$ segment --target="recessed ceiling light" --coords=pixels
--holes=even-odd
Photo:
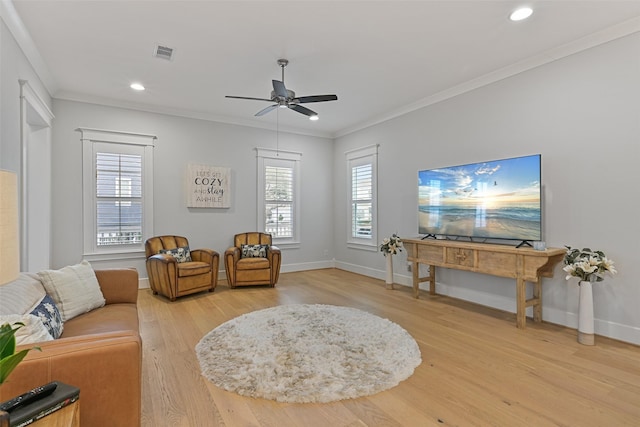
[[[141,91],[145,90],[145,88],[142,84],[138,83],[132,83],[130,86],[130,88],[137,91]]]
[[[533,11],[531,8],[527,7],[522,7],[512,12],[509,18],[513,21],[520,21],[526,19],[532,15]]]
[[[319,116],[317,115],[311,115],[313,116],[309,116],[309,120],[315,121],[319,120]]]

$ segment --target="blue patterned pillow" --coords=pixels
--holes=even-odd
[[[249,258],[258,257],[267,258],[267,252],[269,245],[241,245],[241,258]]]
[[[165,254],[171,255],[177,260],[175,261],[179,263],[188,262],[192,262],[189,246],[184,246],[186,247],[181,247],[173,249],[164,249],[160,250],[160,253]]]
[[[60,337],[63,331],[63,321],[57,306],[53,300],[49,295],[45,295],[45,296],[36,308],[30,313],[40,319],[53,338],[56,339]]]

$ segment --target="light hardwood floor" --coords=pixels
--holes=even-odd
[[[576,342],[576,331],[547,323],[535,324],[529,320],[527,330],[515,328],[515,315],[441,296],[431,297],[423,291],[419,300],[414,299],[410,288],[396,285],[396,290],[387,290],[382,281],[335,269],[281,274],[277,288],[257,287],[229,289],[223,280],[214,292],[180,298],[172,303],[147,289],[140,291],[139,301],[141,332],[143,339],[143,426],[274,426],[328,426],[332,427],[395,426],[640,426],[640,347],[596,336],[596,347],[582,346]],[[412,376],[394,388],[372,396],[326,404],[285,404],[243,397],[217,388],[201,376],[194,349],[201,337],[220,324],[241,314],[272,306],[292,303],[319,303],[354,307],[391,320],[405,328],[418,341],[423,361]]]

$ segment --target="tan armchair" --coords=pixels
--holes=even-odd
[[[173,301],[178,297],[206,290],[213,292],[217,284],[219,264],[219,253],[210,249],[190,249],[191,261],[179,262],[173,255],[161,253],[162,250],[170,250],[189,246],[188,240],[184,237],[167,235],[149,238],[145,243],[146,263],[150,286],[154,294],[161,294]]]
[[[235,235],[234,240],[234,246],[229,248],[225,252],[225,263],[227,279],[230,289],[239,286],[265,284],[274,287],[278,281],[281,262],[281,251],[276,246],[272,246],[272,238],[270,234],[255,232],[250,232]],[[265,256],[242,256],[243,245],[268,245],[264,254],[259,254]]]

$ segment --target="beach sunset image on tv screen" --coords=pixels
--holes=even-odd
[[[473,237],[492,239],[528,240],[541,240],[541,155],[528,156],[422,171],[418,173],[418,190],[419,234]]]

